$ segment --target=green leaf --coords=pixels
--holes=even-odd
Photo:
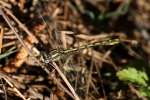
[[[139,91],[140,93],[140,95],[148,97],[150,97],[150,87],[140,87]]]
[[[7,57],[8,56],[16,52],[18,50],[14,50],[17,48],[15,47],[13,47],[11,48],[4,53],[2,54],[0,54],[0,60]]]
[[[147,74],[145,72],[141,71],[139,71],[134,68],[129,67],[129,68],[121,70],[122,71],[117,72],[117,74],[116,74],[119,79],[119,80],[124,81],[128,81],[129,82],[139,84],[137,85],[147,86],[146,80],[147,82],[149,80]]]

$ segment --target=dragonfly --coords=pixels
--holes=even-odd
[[[103,40],[98,42],[92,43],[90,43],[86,45],[80,46],[75,48],[71,48],[59,50],[55,49],[53,50],[48,54],[44,54],[42,59],[44,60],[41,60],[45,63],[48,63],[52,61],[58,61],[64,57],[66,55],[70,53],[78,51],[84,49],[93,47],[98,46],[108,46],[115,45],[120,43],[120,39],[118,38],[107,38]]]

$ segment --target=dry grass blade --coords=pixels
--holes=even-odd
[[[91,63],[89,74],[87,76],[87,83],[86,88],[87,86],[86,91],[86,98],[85,96],[86,100],[88,99],[88,98],[90,85],[92,80],[92,76],[93,66],[93,61],[92,64]]]
[[[14,46],[16,43],[16,41],[11,41],[11,42],[4,44],[3,43],[3,48],[11,46]]]
[[[4,32],[3,34],[3,28],[1,26],[0,31],[0,55],[2,50],[3,44],[3,36]]]
[[[74,96],[70,93],[71,92],[67,90],[69,89],[66,89],[60,81],[55,77],[53,73],[52,72],[50,76],[53,77],[55,78],[53,78],[54,82],[56,82],[58,86],[62,89],[64,90],[62,91],[65,91],[70,97],[74,98]]]
[[[11,78],[10,78],[6,75],[1,72],[0,73],[0,78],[4,79],[6,82],[14,91],[15,92],[24,100],[29,100],[25,98],[23,94],[19,91],[11,81]]]
[[[66,77],[61,71],[57,65],[57,64],[53,62],[53,65],[55,66],[53,66],[57,71],[66,84],[74,96],[75,98],[75,100],[80,100],[78,95],[77,95],[75,91],[69,82]]]
[[[0,54],[0,60],[7,57],[8,56],[16,52],[18,50],[15,50],[15,47],[12,47],[12,48],[5,52],[6,53]]]
[[[0,3],[3,7],[11,8],[11,5],[9,3],[3,2],[6,0],[2,1],[4,0],[1,0]]]
[[[2,84],[3,89],[5,96],[5,100],[8,100],[7,95],[6,89],[4,83],[2,79],[0,79],[0,80]]]

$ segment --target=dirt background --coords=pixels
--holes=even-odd
[[[133,65],[140,69],[144,69],[149,77],[150,41],[150,0],[1,0],[0,4],[0,68],[1,79],[0,80],[0,99],[3,100],[56,100],[67,100],[78,99],[78,97],[82,100],[148,100],[148,98],[139,95],[138,86],[135,84],[131,84],[121,81],[117,78],[116,73],[127,66]],[[98,42],[103,40],[108,37],[111,37],[123,40],[118,44],[110,46],[98,46],[91,48],[80,50],[63,55],[62,59],[55,61],[56,66],[60,69],[53,67],[53,64],[44,64],[45,57],[51,59],[54,49],[57,51],[65,50],[68,48],[78,48],[82,45],[86,45],[90,43]],[[21,43],[14,31],[18,34],[20,39],[25,43],[26,49]],[[66,84],[65,78],[69,84],[71,84],[74,94]],[[47,67],[48,71],[44,70],[41,66]],[[65,76],[63,79],[61,74]],[[10,27],[9,23],[11,24],[12,28]],[[50,63],[53,63],[50,59]]]

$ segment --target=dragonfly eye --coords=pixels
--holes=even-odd
[[[48,54],[42,52],[42,54],[41,58],[42,62],[47,63],[51,62],[50,61],[50,58]]]

